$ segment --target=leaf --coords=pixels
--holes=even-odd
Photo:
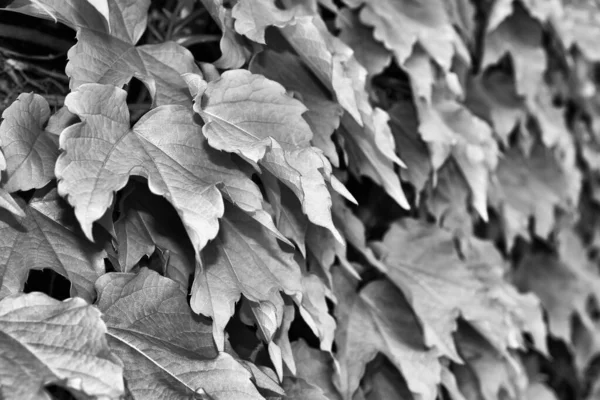
[[[463,393],[469,393],[465,389],[466,384],[474,386],[474,390],[477,394],[475,398],[480,398],[484,400],[495,400],[501,397],[503,392],[509,398],[523,398],[527,385],[527,375],[516,356],[503,356],[497,353],[484,339],[471,329],[467,327],[461,327],[458,332],[457,339],[461,353],[465,361],[465,366],[456,366],[455,371],[460,388]],[[467,394],[466,398],[474,398]]]
[[[409,389],[415,395],[425,400],[434,400],[438,394],[437,385],[440,381],[441,370],[435,350],[427,350],[423,342],[421,329],[408,303],[399,291],[388,281],[375,281],[368,284],[356,295],[354,285],[339,273],[334,275],[334,292],[338,298],[338,306],[335,311],[339,326],[336,334],[337,358],[340,365],[339,374],[335,374],[335,382],[345,399],[351,399],[358,386],[367,364],[379,353],[383,353],[402,374],[405,378]]]
[[[264,77],[242,70],[232,70],[224,73],[220,79],[208,83],[204,92],[198,92],[195,98],[194,110],[200,114],[204,120],[203,132],[211,146],[216,149],[239,154],[245,159],[253,163],[257,162],[288,186],[302,202],[303,210],[311,222],[329,229],[342,241],[333,224],[330,211],[331,201],[325,180],[331,172],[331,165],[315,148],[309,147],[312,133],[307,123],[300,116],[306,109],[301,103],[285,94],[285,88],[279,84]]]
[[[555,393],[551,390],[546,385],[542,383],[537,382],[529,385],[527,389],[526,394],[527,399],[532,400],[557,400]]]
[[[353,8],[363,6],[359,11],[360,20],[366,25],[374,27],[374,38],[383,43],[394,55],[398,64],[402,66],[411,54],[416,43],[420,44],[427,52],[432,59],[445,70],[449,70],[454,53],[457,39],[456,33],[450,23],[445,11],[444,5],[440,0],[433,3],[418,2],[381,0],[372,1],[358,0],[345,0],[344,2]],[[398,34],[397,27],[402,25],[402,34]]]
[[[366,400],[381,400],[388,399],[409,400],[414,398],[407,386],[405,381],[401,374],[397,371],[389,361],[384,359],[380,361],[376,359],[373,363],[377,364],[363,379],[363,384]]]
[[[87,83],[95,83],[108,84],[121,87],[129,82],[134,77],[142,81],[150,93],[155,106],[172,104],[191,105],[191,100],[186,84],[181,75],[185,73],[199,73],[192,54],[186,49],[173,42],[169,42],[153,45],[134,46],[140,39],[146,27],[149,0],[132,3],[109,0],[110,16],[110,32],[97,30],[92,27],[81,27],[77,32],[78,43],[69,50],[68,55],[69,61],[65,70],[70,79],[70,87],[72,91]],[[110,63],[104,60],[112,60]]]
[[[281,248],[279,243],[266,229],[250,218],[231,207],[226,207],[226,214],[221,220],[221,227],[218,235],[205,249],[202,254],[202,264],[197,266],[192,291],[191,306],[194,311],[213,319],[213,334],[218,348],[223,350],[224,338],[223,330],[234,312],[234,306],[242,295],[270,315],[274,321],[275,327],[280,325],[283,314],[283,301],[279,292],[282,291],[291,296],[298,295],[302,289],[300,283],[301,276],[299,267],[293,260],[293,254]],[[274,330],[266,328],[266,332]]]
[[[25,217],[25,212],[21,208],[21,207],[15,200],[7,191],[0,187],[0,208],[4,209],[15,215],[19,217]]]
[[[231,8],[224,7],[224,0],[201,0],[203,5],[207,9],[211,16],[222,32],[222,37],[220,43],[221,57],[213,63],[215,66],[222,69],[231,69],[240,68],[251,57],[251,52],[247,45],[246,39],[234,31],[234,22]]]
[[[469,189],[468,185],[455,161],[450,158],[437,172],[435,186],[428,189],[426,200],[427,207],[436,219],[440,226],[458,233],[470,235],[473,230],[473,219],[468,210]]]
[[[438,168],[451,154],[459,167],[471,191],[471,203],[485,222],[488,218],[487,211],[487,193],[490,174],[496,167],[498,156],[498,146],[492,135],[492,131],[488,124],[474,115],[463,105],[448,95],[447,89],[436,85],[433,89],[431,104],[421,100],[417,100],[420,122],[419,129],[422,138],[428,145],[434,169]]]
[[[156,251],[168,252],[168,258],[166,267],[165,276],[172,279],[180,284],[183,290],[187,290],[191,276],[195,269],[195,252],[177,215],[168,203],[163,199],[152,195],[148,190],[140,185],[136,185],[123,196],[119,209],[121,213],[115,225],[118,248],[119,263],[122,269],[118,272],[131,272],[144,255],[149,257]]]
[[[3,399],[51,399],[50,395],[44,390],[45,385],[54,384],[96,398],[117,399],[124,395],[123,370],[121,363],[110,351],[105,336],[107,329],[100,317],[100,312],[80,298],[74,298],[63,301],[54,300],[41,292],[9,296],[0,301],[0,352],[2,356],[0,382]]]
[[[372,76],[379,74],[391,63],[392,59],[391,53],[379,42],[373,38],[373,29],[362,24],[359,18],[358,14],[347,8],[345,8],[338,13],[335,21],[337,29],[340,29],[340,39],[354,50],[354,55],[359,63],[364,66],[368,73]]]
[[[511,15],[507,18],[496,28],[488,32],[485,41],[485,49],[481,68],[484,69],[499,62],[505,55],[510,54],[514,69],[517,93],[529,99],[534,96],[543,80],[543,74],[546,69],[546,54],[542,46],[542,27],[540,23],[531,17],[523,7],[517,2]]]
[[[45,194],[38,193],[26,207],[23,201],[19,203],[25,210],[25,217],[20,224],[5,212],[0,219],[1,244],[0,249],[0,276],[2,280],[2,286],[0,290],[0,298],[22,291],[30,269],[50,268],[71,281],[71,294],[79,296],[91,302],[95,298],[94,283],[97,278],[104,273],[105,266],[103,260],[105,253],[101,244],[95,244],[88,241],[81,232],[65,202],[58,195],[54,189]]]
[[[247,399],[263,399],[250,381],[251,374],[229,354],[217,351],[212,340],[211,326],[193,315],[187,303],[186,294],[176,283],[148,269],[144,269],[138,274],[112,273],[102,276],[96,284],[99,295],[98,308],[102,311],[108,330],[108,339],[111,350],[124,361],[125,369],[124,374],[131,392],[135,398],[155,399],[195,397],[204,394],[216,400],[238,399],[242,396]]]
[[[397,103],[388,110],[390,118],[390,126],[396,145],[396,151],[408,168],[401,169],[400,175],[403,180],[406,180],[413,184],[418,192],[422,191],[431,174],[433,169],[430,159],[430,154],[426,144],[422,139],[418,129],[419,123],[416,108],[411,100]]]
[[[40,18],[53,20],[55,22],[60,22],[74,29],[81,27],[86,27],[93,30],[102,31],[107,31],[109,16],[109,0],[14,0],[5,9],[14,11]]]
[[[312,274],[304,274],[302,278],[302,301],[299,308],[301,315],[314,334],[320,339],[320,350],[331,352],[336,328],[336,320],[330,315],[326,300],[327,298],[334,299],[333,295],[320,278]]]
[[[301,102],[309,109],[302,115],[314,134],[312,141],[314,146],[320,148],[329,159],[333,165],[339,166],[339,161],[335,145],[331,138],[334,130],[338,128],[343,111],[340,106],[329,98],[330,94],[325,91],[307,68],[303,66],[301,60],[290,53],[278,53],[267,49],[254,56],[249,66],[250,71],[256,74],[261,74],[270,79],[278,82],[291,92],[299,95]]]
[[[478,309],[484,314],[481,319],[487,318],[495,328],[489,329],[478,328],[492,345],[498,346],[502,342],[506,347],[517,348],[522,346],[523,342],[520,336],[522,332],[527,332],[530,336],[535,347],[542,354],[548,354],[547,341],[548,333],[540,301],[536,296],[530,293],[519,293],[514,286],[505,280],[506,269],[504,260],[492,242],[484,241],[472,237],[464,241],[462,251],[469,269],[485,287],[485,298]],[[499,314],[489,310],[500,310]],[[498,329],[501,325],[503,329]]]
[[[303,256],[306,256],[306,250],[305,239],[309,223],[307,219],[302,212],[301,205],[291,190],[277,182],[275,178],[268,172],[263,172],[262,178],[265,183],[265,190],[270,203],[272,207],[277,227],[282,234],[293,241]]]
[[[535,218],[535,234],[542,238],[546,238],[553,228],[555,207],[567,210],[575,205],[579,196],[581,181],[580,173],[568,158],[561,160],[557,158],[558,149],[548,149],[537,141],[533,146],[529,155],[525,155],[517,148],[512,148],[505,152],[498,165],[497,172],[497,182],[490,196],[491,202],[497,207],[501,207],[508,242],[511,243],[518,233],[528,238],[527,228],[530,216]]]
[[[307,382],[301,378],[286,377],[283,382],[283,386],[286,393],[286,398],[292,400],[328,400],[328,397],[326,397],[321,389]]]
[[[515,285],[521,290],[527,292],[531,291],[538,296],[548,316],[548,329],[553,336],[562,340],[567,344],[571,343],[574,337],[571,319],[576,316],[586,330],[595,332],[595,325],[589,313],[588,305],[591,298],[596,298],[600,286],[600,280],[596,274],[592,272],[587,263],[577,262],[573,260],[561,260],[552,255],[541,253],[533,253],[525,256],[519,264],[515,276]]]
[[[292,343],[292,348],[297,368],[296,377],[303,380],[308,384],[319,388],[327,399],[332,400],[337,400],[341,399],[339,394],[333,383],[332,379],[334,368],[334,360],[330,353],[324,352],[310,347],[302,338]]]
[[[467,83],[465,104],[470,111],[474,114],[490,123],[499,139],[506,144],[510,135],[516,127],[525,123],[526,113],[526,109],[522,97],[518,95],[513,77],[500,69],[489,70],[480,76],[468,80]]]
[[[366,123],[363,130],[353,119],[346,115],[342,118],[342,123],[343,129],[339,130],[344,139],[345,149],[348,154],[349,164],[350,169],[356,176],[366,176],[370,178],[375,182],[383,187],[387,193],[391,197],[402,207],[407,209],[410,207],[400,184],[400,180],[394,169],[394,162],[398,158],[390,159],[389,154],[385,154],[376,141],[376,126],[387,131],[390,127],[385,127],[388,117],[386,113],[379,109],[379,111],[372,114],[378,118],[377,125]],[[394,148],[388,147],[388,151]]]
[[[86,84],[68,96],[66,102],[70,109],[82,118],[82,122],[68,128],[61,134],[61,148],[65,150],[59,158],[56,167],[59,193],[67,196],[87,236],[91,237],[92,223],[100,218],[111,203],[114,192],[124,187],[131,175],[146,177],[151,191],[167,198],[177,211],[185,227],[197,253],[216,235],[218,228],[218,218],[222,216],[224,208],[221,194],[216,186],[220,186],[223,196],[269,226],[269,221],[262,207],[262,196],[257,186],[238,170],[228,157],[211,150],[201,134],[199,126],[194,123],[192,111],[186,107],[174,105],[155,108],[143,116],[131,130],[129,123],[130,117],[125,103],[126,91],[108,85]],[[169,135],[164,134],[164,126],[170,126]]]
[[[518,319],[523,311],[514,302],[498,299],[498,292],[502,292],[503,286],[490,277],[498,274],[495,260],[471,261],[478,262],[477,267],[471,267],[468,257],[465,263],[460,259],[456,249],[453,236],[450,232],[415,220],[405,219],[392,225],[381,242],[372,243],[383,263],[388,266],[387,274],[393,283],[402,290],[424,327],[425,342],[430,346],[438,348],[441,353],[456,361],[460,360],[451,334],[457,330],[457,319],[459,315],[471,324],[502,353],[508,348],[517,348],[523,344],[520,335],[522,322]]]
[[[596,38],[600,28],[600,10],[597,4],[593,2],[581,1],[569,1],[564,3],[564,13],[556,24],[560,34],[559,36],[567,49],[575,45],[590,61],[595,61],[600,59],[600,55],[595,38]]]
[[[361,100],[357,92],[365,90],[364,81],[356,80],[352,68],[360,68],[352,56],[352,50],[328,31],[324,21],[318,16],[296,17],[294,23],[282,28],[280,32],[294,50],[329,91],[334,94],[339,103],[357,122],[361,127],[363,117],[360,112]]]
[[[270,26],[283,27],[291,23],[294,17],[294,12],[290,10],[283,10],[278,8],[273,0],[239,0],[232,10],[232,15],[235,20],[234,26],[236,31],[254,41],[260,43],[265,44],[265,29]]]
[[[50,117],[50,109],[45,99],[41,96],[33,93],[27,94],[23,93],[2,114],[3,122],[0,126],[0,139],[4,155],[6,159],[6,168],[7,178],[3,184],[3,188],[9,192],[24,191],[43,187],[54,178],[54,167],[58,154],[58,141],[55,136],[44,130],[44,126]]]

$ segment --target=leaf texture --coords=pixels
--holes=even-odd
[[[338,309],[336,313],[340,327],[336,334],[337,355],[340,366],[339,376],[336,376],[338,386],[345,399],[351,399],[368,362],[375,358],[378,352],[384,353],[394,365],[404,376],[411,392],[423,399],[434,400],[437,396],[437,385],[440,381],[441,370],[436,352],[425,347],[419,325],[409,305],[398,290],[388,281],[376,281],[369,284],[356,295],[353,283],[339,273],[334,278],[334,290],[338,299]]]
[[[100,317],[100,312],[80,298],[73,298],[62,302],[51,298],[41,292],[9,296],[0,301],[0,354],[2,355],[0,365],[0,382],[2,397],[7,400],[26,399],[51,399],[49,393],[44,390],[44,385],[55,384],[95,398],[117,399],[124,395],[123,368],[121,362],[111,353],[105,336],[107,329]]]
[[[108,339],[111,350],[124,361],[124,375],[128,383],[128,387],[134,396],[150,399],[177,399],[205,394],[216,400],[251,399],[263,399],[250,380],[250,373],[229,354],[217,351],[213,343],[210,324],[196,318],[188,307],[185,291],[181,290],[178,284],[146,268],[138,274],[114,273],[103,275],[96,284],[99,293],[98,308],[102,311],[108,330]]]
[[[22,291],[30,269],[49,268],[62,275],[71,281],[71,293],[91,302],[95,298],[94,285],[95,280],[104,273],[104,262],[105,252],[101,246],[88,241],[79,228],[67,204],[58,195],[54,189],[45,194],[40,193],[33,198],[27,206],[20,202],[25,210],[25,218],[19,222],[5,212],[0,221],[1,240],[0,263],[0,273],[2,281],[0,298]]]
[[[109,0],[110,20],[110,29],[101,31],[90,27],[81,27],[77,32],[78,43],[69,50],[66,72],[71,79],[70,87],[73,91],[83,84],[90,83],[108,84],[120,87],[127,83],[134,77],[142,81],[152,96],[154,106],[172,104],[191,105],[191,100],[186,84],[181,75],[185,73],[198,73],[192,54],[186,49],[173,42],[167,42],[155,45],[135,46],[144,32],[147,22],[147,11],[150,4],[149,0],[136,2],[129,0]],[[104,60],[113,60],[109,64]]]
[[[3,122],[0,126],[0,139],[6,163],[7,178],[3,184],[3,188],[9,192],[24,191],[43,187],[54,178],[54,167],[58,154],[58,141],[56,136],[43,129],[50,116],[50,109],[45,99],[38,94],[20,94],[15,102],[2,113]]]
[[[191,307],[196,312],[213,318],[213,332],[218,348],[223,350],[224,340],[224,328],[234,312],[234,307],[241,295],[252,302],[269,317],[270,323],[277,327],[281,324],[283,316],[283,301],[280,290],[292,296],[301,293],[301,273],[297,264],[293,260],[293,253],[282,248],[275,237],[255,221],[231,207],[227,207],[225,215],[221,221],[221,228],[217,237],[207,246],[202,255],[202,264],[197,267],[192,290]],[[272,328],[264,327],[267,332],[274,332]]]

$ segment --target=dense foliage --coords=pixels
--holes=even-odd
[[[2,71],[0,86],[5,106],[0,127],[0,397],[4,399],[94,398],[173,399],[415,400],[597,399],[600,395],[600,132],[600,45],[600,4],[589,0],[342,0],[19,0],[5,1],[1,13],[40,22],[38,37],[26,28],[0,21]],[[10,48],[21,41],[44,46],[55,54],[53,61]],[[62,25],[54,40],[43,32]]]

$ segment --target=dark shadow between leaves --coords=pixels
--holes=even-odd
[[[42,292],[53,298],[61,301],[71,297],[70,293],[71,283],[68,279],[56,272],[50,269],[44,269],[40,270],[30,270],[24,286],[24,293],[38,292]]]

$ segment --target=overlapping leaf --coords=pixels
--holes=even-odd
[[[121,362],[110,351],[105,335],[107,329],[100,317],[100,312],[80,298],[75,298],[62,302],[51,298],[41,293],[30,293],[6,297],[0,303],[0,382],[2,398],[7,400],[28,399],[50,399],[50,394],[44,390],[46,385],[54,384],[94,398],[117,399],[124,395],[123,368]]]
[[[279,291],[298,296],[301,292],[301,275],[299,267],[293,260],[293,253],[281,247],[277,239],[258,223],[232,207],[227,207],[225,215],[222,220],[218,236],[206,248],[202,254],[202,265],[197,267],[192,290],[191,306],[194,311],[213,318],[213,332],[218,348],[223,350],[225,326],[234,312],[235,303],[239,300],[241,295],[255,304],[270,322],[264,329],[271,334],[266,339],[271,341],[274,332],[281,323],[283,316],[283,300]]]
[[[0,126],[0,139],[6,163],[7,178],[3,183],[3,188],[9,192],[24,191],[43,187],[54,178],[54,167],[58,154],[58,137],[44,130],[44,126],[50,117],[50,109],[47,102],[42,96],[31,93],[20,95],[15,102],[3,112],[2,116],[4,120]]]
[[[447,16],[442,2],[429,3],[421,1],[416,2],[381,0],[374,1],[354,0],[344,0],[348,5],[354,8],[363,6],[359,14],[362,22],[374,28],[374,36],[386,46],[394,55],[399,65],[403,65],[411,54],[415,44],[419,43],[438,64],[445,69],[449,69],[455,50],[457,36]],[[403,26],[403,34],[398,34],[397,25]]]
[[[455,359],[460,360],[451,334],[457,329],[457,319],[459,315],[471,323],[500,351],[504,351],[508,348],[517,348],[522,345],[521,330],[530,330],[523,327],[522,319],[525,312],[509,298],[498,297],[506,283],[493,277],[497,274],[497,259],[473,260],[480,263],[476,268],[472,268],[460,258],[456,250],[452,233],[414,220],[407,219],[393,225],[384,237],[383,241],[373,244],[381,255],[383,263],[388,266],[387,275],[404,293],[419,319],[423,322],[426,343],[439,349],[441,353]]]
[[[336,333],[337,357],[340,364],[339,375],[336,375],[336,384],[346,400],[352,399],[368,362],[375,358],[378,352],[385,354],[405,378],[411,392],[423,399],[432,400],[437,397],[437,385],[440,381],[441,370],[436,351],[427,349],[423,341],[421,329],[407,301],[393,285],[386,281],[378,281],[370,283],[357,294],[354,285],[339,272],[334,275],[334,290],[338,300],[338,307],[335,312],[339,322],[339,327]]]
[[[195,267],[195,252],[176,213],[165,200],[153,195],[140,185],[136,185],[123,197],[120,207],[120,218],[116,221],[115,226],[120,272],[131,272],[143,256],[151,257],[156,251],[165,254],[166,262],[164,275],[179,283],[183,289],[188,289],[190,278],[194,273]]]
[[[532,99],[543,80],[543,73],[546,69],[546,54],[542,46],[542,27],[540,23],[531,17],[519,2],[515,2],[514,11],[486,36],[484,55],[482,62],[482,68],[497,63],[506,55],[510,55],[512,60],[516,84],[518,93]]]
[[[95,298],[94,283],[104,272],[104,259],[105,253],[101,245],[89,242],[78,227],[66,202],[57,195],[56,191],[52,190],[45,195],[41,193],[33,198],[27,206],[20,202],[25,210],[25,218],[18,222],[4,211],[0,221],[0,275],[2,282],[0,297],[22,291],[30,269],[49,268],[71,280],[71,293],[90,301]]]
[[[341,239],[331,219],[331,198],[325,181],[330,179],[331,166],[321,152],[309,145],[313,135],[310,128],[301,115],[307,109],[304,105],[286,94],[283,86],[262,76],[242,70],[232,70],[226,72],[218,79],[207,84],[204,91],[200,88],[196,89],[194,110],[200,114],[205,121],[203,132],[211,146],[217,149],[238,154],[252,163],[258,163],[289,187],[302,202],[303,211],[313,223],[328,228]]]
[[[79,28],[77,32],[78,43],[70,49],[68,54],[69,62],[66,68],[67,75],[71,78],[70,86],[73,90],[86,83],[98,83],[114,85],[120,87],[127,83],[134,77],[142,81],[146,86],[152,97],[154,105],[181,104],[190,106],[191,100],[186,84],[180,75],[186,73],[199,72],[192,55],[188,50],[172,42],[167,42],[155,45],[136,46],[146,28],[149,0],[135,2],[114,0],[108,0],[110,25],[109,29],[100,30],[85,26]]]
[[[81,27],[86,27],[93,30],[100,31],[108,31],[109,9],[109,0],[16,0],[7,5],[6,9],[34,16],[39,18],[50,19],[56,22],[60,22],[75,29]]]
[[[124,361],[124,373],[129,389],[136,398],[156,399],[210,396],[216,400],[237,399],[241,396],[246,399],[263,399],[250,380],[251,374],[229,354],[217,351],[213,341],[210,324],[196,318],[188,306],[185,293],[178,284],[148,269],[144,269],[139,274],[113,273],[102,276],[96,284],[99,295],[98,304],[108,328],[108,340],[111,350]]]
[[[66,129],[61,136],[61,148],[65,150],[58,159],[56,171],[59,182],[59,193],[67,196],[87,236],[91,238],[91,225],[99,219],[111,203],[114,192],[124,187],[131,174],[146,177],[151,191],[168,199],[178,212],[197,252],[218,232],[218,220],[224,210],[222,196],[215,185],[219,184],[226,198],[274,229],[273,223],[262,209],[262,196],[256,185],[237,168],[227,156],[220,155],[208,147],[198,125],[194,124],[192,111],[185,107],[176,105],[159,107],[144,115],[133,128],[129,127],[129,113],[125,104],[126,92],[113,86],[94,84],[86,84],[68,96],[66,102],[70,110],[82,118],[82,122]],[[165,133],[164,126],[170,127]]]
[[[499,205],[502,209],[505,227],[505,232],[510,244],[517,234],[527,237],[529,218],[534,216],[535,224],[535,234],[545,239],[553,229],[555,208],[559,207],[568,210],[575,204],[579,196],[581,175],[567,157],[563,163],[560,159],[561,155],[558,149],[548,149],[538,142],[533,145],[529,155],[525,155],[519,148],[512,148],[505,152],[498,165],[497,171],[498,183],[493,189],[491,200],[492,204]]]

